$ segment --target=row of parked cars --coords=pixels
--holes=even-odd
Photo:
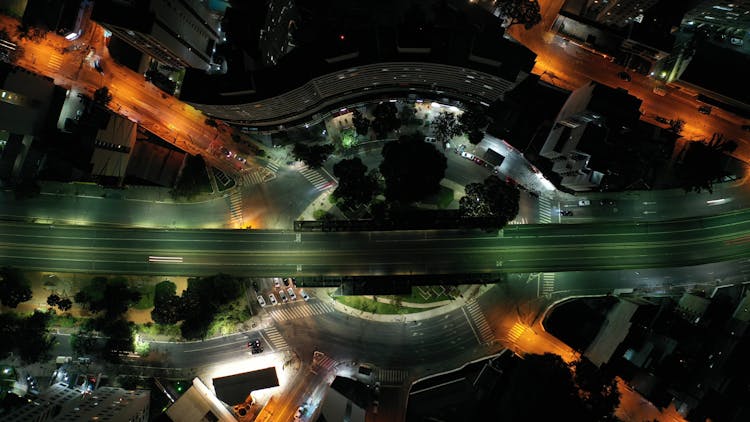
[[[294,290],[296,287],[294,284],[294,278],[284,278],[283,281],[286,291],[281,285],[277,277],[274,281],[275,287],[279,289],[278,293],[280,300],[284,303],[297,300],[297,296]],[[266,302],[262,294],[259,293],[257,283],[252,283],[256,293],[258,301],[262,308],[266,306]],[[273,291],[267,295],[272,306],[279,303]],[[304,301],[308,301],[310,297],[304,290],[300,289],[299,292],[300,296]]]

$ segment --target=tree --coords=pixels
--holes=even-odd
[[[488,124],[488,120],[483,110],[477,107],[470,107],[458,118],[460,132],[466,134],[470,142],[475,145],[479,143],[484,137],[484,130]]]
[[[726,154],[734,151],[737,147],[736,141],[724,139],[721,134],[714,134],[710,141],[690,142],[680,155],[676,172],[683,188],[687,192],[700,192],[704,190],[713,193],[713,183],[728,175],[724,169]]]
[[[44,360],[55,342],[49,334],[48,329],[48,325],[51,318],[50,314],[36,310],[32,315],[22,320],[16,343],[19,355],[24,362],[30,363]]]
[[[682,131],[684,129],[685,121],[681,119],[675,119],[669,121],[670,128],[668,130],[674,133],[679,135]]]
[[[540,7],[537,0],[501,0],[496,7],[500,15],[504,16],[508,27],[518,24],[522,24],[526,30],[530,29],[541,21]]]
[[[457,119],[454,114],[443,111],[433,120],[431,125],[433,129],[433,132],[437,141],[441,143],[448,142],[452,138],[460,133]]]
[[[407,203],[417,201],[436,193],[439,189],[447,167],[447,158],[432,145],[424,142],[424,136],[419,133],[411,135],[403,135],[397,140],[386,143],[382,150],[383,159],[379,168],[382,175],[385,180],[385,196],[390,202],[397,201]]]
[[[112,96],[107,87],[101,87],[95,91],[93,96],[94,102],[99,104],[105,107],[109,104],[112,99]]]
[[[296,159],[304,162],[308,167],[316,169],[321,167],[328,157],[333,152],[334,148],[333,144],[315,145],[309,146],[303,143],[296,143],[292,152]]]
[[[375,106],[373,113],[374,119],[372,122],[372,128],[378,139],[383,139],[391,132],[401,127],[401,121],[397,116],[397,109],[394,103],[390,102],[381,102]]]
[[[71,348],[77,356],[83,356],[91,354],[97,350],[97,339],[91,331],[83,329],[76,334],[73,334],[70,339]]]
[[[87,307],[93,313],[104,311],[104,317],[110,319],[118,317],[127,311],[129,307],[140,300],[141,294],[137,290],[130,287],[124,278],[118,278],[108,279],[104,277],[94,277],[88,286],[76,293],[73,300]]]
[[[511,185],[493,175],[485,179],[483,183],[471,183],[465,187],[466,195],[459,200],[459,212],[461,216],[473,218],[486,218],[494,222],[499,229],[515,218],[519,210],[520,191],[516,187]]]
[[[399,114],[399,119],[403,125],[409,124],[416,114],[416,110],[414,104],[408,103],[403,105]]]
[[[151,313],[151,317],[153,321],[159,324],[167,325],[174,324],[184,319],[182,308],[182,302],[181,298],[175,295],[174,295],[160,299],[159,301],[155,301],[155,306]]]
[[[362,114],[358,109],[354,109],[352,113],[352,122],[358,135],[363,136],[367,135],[370,127],[371,121]]]
[[[47,304],[52,307],[54,307],[58,305],[61,299],[59,295],[53,293],[48,296],[47,300]]]
[[[342,200],[349,206],[355,206],[368,203],[371,201],[377,187],[376,183],[367,173],[368,168],[364,165],[359,157],[341,160],[333,168],[334,174],[338,180],[338,185],[333,193],[333,196]]]
[[[591,361],[586,358],[582,358],[572,364],[573,368],[574,380],[579,389],[579,396],[597,421],[615,421],[618,419],[612,416],[620,401],[620,393],[617,386],[617,382],[613,375],[605,373],[594,365]]]
[[[8,267],[3,267],[0,271],[0,303],[5,306],[12,308],[16,308],[21,302],[26,302],[32,298],[32,294],[29,283],[24,274],[16,268]]]
[[[60,310],[64,312],[69,311],[72,307],[72,302],[69,298],[64,298],[59,301],[57,305]]]

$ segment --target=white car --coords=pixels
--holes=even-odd
[[[294,420],[296,421],[300,421],[305,414],[306,413],[306,409],[305,406],[299,406],[294,416]]]
[[[277,299],[276,298],[273,293],[269,293],[269,298],[272,305],[277,305],[278,303]]]
[[[279,278],[274,278],[274,285],[277,289],[278,288],[280,287],[280,283]]]
[[[587,199],[583,199],[578,201],[578,205],[583,207],[584,206],[589,206],[591,204],[590,200]]]
[[[303,299],[305,301],[309,301],[310,297],[308,296],[304,290],[300,290],[300,295]]]
[[[291,300],[296,300],[297,298],[297,297],[292,288],[290,286],[287,290],[288,293]]]
[[[264,300],[262,295],[257,295],[257,299],[261,307],[265,307],[266,305],[266,304],[265,300]]]
[[[280,297],[283,302],[287,302],[288,300],[288,299],[283,290],[279,290],[278,292]]]
[[[461,153],[461,157],[466,158],[470,160],[473,160],[475,156],[472,154],[464,151],[462,152]]]

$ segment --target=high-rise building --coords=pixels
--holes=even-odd
[[[71,388],[61,383],[57,383],[51,386],[41,394],[39,398],[9,412],[4,414],[2,420],[6,422],[44,422],[48,421],[71,422],[99,421],[104,422],[148,422],[149,416],[150,392],[145,390],[132,391],[113,387],[101,387],[90,392],[83,392],[77,388]]]
[[[683,20],[683,24],[699,26],[703,24],[712,26],[718,29],[725,28],[729,30],[733,30],[750,31],[750,0],[704,0],[687,12]]]
[[[584,10],[583,16],[606,25],[618,27],[624,27],[634,21],[639,23],[648,9],[660,0],[588,0]]]
[[[198,0],[96,0],[92,14],[92,19],[132,46],[167,65],[178,67],[189,67],[207,71],[212,69],[215,47],[220,38],[220,25],[217,18]]]

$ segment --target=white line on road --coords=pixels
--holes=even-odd
[[[476,330],[472,324],[470,319],[465,309],[465,307],[460,308],[462,309],[464,315],[478,342],[479,343],[481,344],[482,342]]]
[[[193,352],[207,350],[222,347],[228,345],[230,345],[239,343],[243,343],[247,340],[243,339],[241,340],[228,343],[223,343],[218,345],[201,348],[189,350],[185,350],[184,353],[188,353]]]

